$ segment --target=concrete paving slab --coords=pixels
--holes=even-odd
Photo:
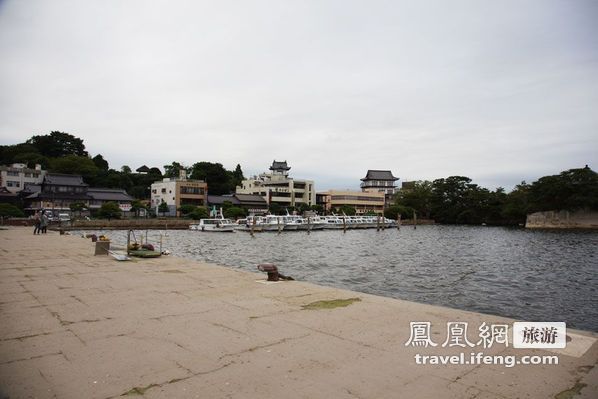
[[[44,236],[32,236],[30,229],[12,228],[0,232],[0,397],[21,398],[113,398],[118,397],[177,398],[451,398],[598,398],[598,346],[595,333],[569,330],[570,344],[564,351],[520,350],[500,344],[483,350],[486,355],[558,355],[559,364],[527,366],[415,364],[415,354],[447,356],[482,351],[481,347],[443,347],[448,322],[469,322],[468,340],[476,342],[480,323],[513,323],[507,318],[409,302],[295,281],[262,285],[264,276],[175,257],[119,262],[108,256],[93,256],[93,243],[79,237],[49,233]],[[406,347],[412,321],[429,321],[433,327],[430,336],[437,347]],[[321,301],[332,301],[332,307],[305,306]],[[343,301],[354,297],[359,301]]]

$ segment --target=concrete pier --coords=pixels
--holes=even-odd
[[[447,322],[468,322],[470,342],[478,341],[478,327],[483,323],[513,323],[506,318],[408,302],[294,281],[265,283],[265,276],[169,256],[120,263],[109,256],[93,256],[94,248],[90,240],[51,232],[34,236],[31,228],[14,227],[0,231],[0,398],[115,398],[119,396],[153,398],[472,398],[598,398],[598,346],[595,333],[568,330],[570,341],[566,348],[554,351],[519,349],[499,344],[487,349],[442,346],[447,334]],[[451,355],[460,353],[481,352],[490,355],[558,355],[559,365],[416,365],[414,355]],[[431,338],[438,346],[425,348],[406,345],[410,337],[410,321],[431,322]]]

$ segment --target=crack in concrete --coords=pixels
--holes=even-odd
[[[218,327],[235,332],[244,336],[248,336],[247,332],[244,332],[233,328],[220,323],[212,322],[210,322],[211,325]]]
[[[52,334],[52,332],[46,332],[42,333],[23,336],[10,338],[0,339],[0,343],[1,342],[16,340],[22,341],[26,339],[38,337]]]
[[[304,325],[300,323],[286,320],[291,324],[294,324],[309,330],[315,332],[335,338],[344,341],[356,344],[367,348],[372,349],[379,351],[384,351],[385,349],[359,341],[344,337],[312,327]]]
[[[89,307],[90,306],[81,299],[74,295],[69,296],[74,299],[84,305]]]
[[[24,358],[16,359],[6,362],[1,362],[0,365],[6,365],[18,362],[32,360],[50,356],[62,355],[62,352],[58,351],[60,352],[46,354],[34,356],[28,358]]]
[[[105,399],[114,399],[118,397],[137,395],[143,396],[145,393],[147,391],[154,388],[161,388],[161,387],[187,380],[194,377],[205,375],[217,372],[235,363],[234,361],[231,361],[211,370],[200,372],[195,373],[191,372],[191,375],[179,378],[175,378],[161,383],[154,383],[147,385],[144,387],[134,387],[122,394],[116,396],[112,396]],[[176,363],[179,366],[183,369],[191,371],[183,367]]]
[[[228,354],[223,355],[218,358],[219,361],[225,358],[230,357],[237,357],[243,354],[253,352],[257,350],[263,349],[271,347],[288,342],[289,341],[296,340],[308,337],[311,334],[306,334],[301,336],[293,337],[286,337],[280,340],[276,341],[272,343],[262,345],[258,345],[242,351],[236,353]]]
[[[164,318],[175,317],[186,316],[202,314],[207,313],[212,311],[212,309],[208,309],[210,310],[205,310],[203,311],[186,313],[176,314],[171,314],[153,317],[150,317],[149,320],[156,320],[162,322]]]

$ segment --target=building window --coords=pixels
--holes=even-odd
[[[180,189],[181,194],[188,194],[203,195],[204,193],[204,189],[199,187],[183,186]]]
[[[19,172],[13,171],[7,171],[7,175],[10,176],[19,176]]]
[[[161,193],[165,194],[166,193],[166,189],[164,188],[162,188],[161,191]]]
[[[7,181],[7,187],[20,187],[20,182],[18,181]]]

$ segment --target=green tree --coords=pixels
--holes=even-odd
[[[335,213],[342,214],[349,216],[353,216],[356,215],[356,209],[353,207],[346,205],[344,205],[337,208],[336,207]]]
[[[162,199],[162,201],[159,206],[158,209],[159,212],[162,213],[163,218],[167,212],[169,212],[169,208],[167,204]]]
[[[566,210],[573,211],[581,209],[585,209],[598,210],[598,174],[591,170],[586,164],[586,168],[572,169],[560,173],[559,175],[547,176],[541,178],[532,184],[529,191],[530,211]]]
[[[115,202],[106,202],[101,205],[98,215],[101,218],[105,218],[109,220],[113,219],[118,219],[121,217],[121,213],[122,213],[117,203]]]
[[[197,207],[193,205],[188,204],[184,204],[179,207],[178,210],[183,216],[187,216],[194,211]]]
[[[153,167],[149,169],[148,175],[154,177],[152,178],[156,178],[160,179],[163,177],[162,173],[159,168],[155,167]]]
[[[105,160],[101,154],[97,154],[96,156],[91,159],[99,170],[108,171],[109,169],[109,165],[107,161]]]
[[[298,214],[299,213],[302,214],[307,211],[310,211],[311,209],[311,207],[307,204],[303,202],[296,206]]]
[[[276,203],[271,203],[269,206],[269,212],[274,215],[286,214],[286,212],[282,206]]]
[[[209,216],[207,208],[203,207],[196,207],[196,209],[192,211],[189,215],[192,219],[197,220],[207,218]]]
[[[55,158],[70,155],[84,157],[88,156],[83,140],[67,133],[57,131],[53,131],[48,135],[44,135],[34,136],[25,142],[35,147],[39,153],[47,157]]]
[[[202,162],[197,162],[191,168],[190,178],[194,179],[207,181],[209,193],[213,195],[222,195],[231,193],[231,188],[230,175],[220,163]]]
[[[4,164],[7,165],[16,162],[21,162],[16,157],[22,154],[40,154],[38,155],[43,156],[38,150],[38,148],[30,144],[24,143],[19,144],[11,145],[6,145],[0,146],[0,164]]]
[[[414,212],[416,212],[413,208],[401,205],[393,205],[388,208],[384,210],[384,216],[390,219],[397,220],[399,213],[402,219],[412,219]]]
[[[174,178],[178,178],[180,170],[184,170],[188,172],[188,168],[184,166],[180,163],[175,161],[176,162],[173,162],[169,165],[164,165],[164,168],[165,172],[163,176],[163,177]]]
[[[469,190],[473,189],[478,186],[471,184],[471,179],[463,176],[451,176],[445,179],[437,179],[433,181],[432,186],[431,209],[431,217],[441,223],[458,223],[458,217],[466,211],[469,205],[466,200],[466,195]],[[465,213],[461,218],[467,217]]]
[[[82,211],[87,209],[87,206],[82,202],[74,202],[69,205],[69,207],[73,213],[77,212],[79,215],[80,218],[81,214]]]
[[[138,219],[141,210],[143,209],[147,210],[147,207],[139,200],[136,199],[131,202],[131,210]]]
[[[523,181],[513,189],[506,197],[501,212],[501,216],[505,224],[524,224],[526,220],[526,217],[530,210],[529,197],[530,185]]]
[[[236,187],[241,185],[242,181],[246,179],[245,178],[242,170],[240,164],[237,164],[235,169],[232,173],[232,190],[234,191]]]
[[[223,210],[224,216],[224,217],[234,219],[236,219],[241,217],[245,217],[247,214],[246,210],[240,207],[232,206]]]
[[[11,204],[5,203],[0,203],[0,217],[23,217],[25,216],[21,209]]]
[[[431,181],[417,181],[413,183],[413,188],[407,189],[400,189],[395,199],[395,204],[414,209],[415,209],[420,216],[427,219],[430,219],[432,201],[433,185]]]
[[[311,210],[316,212],[317,214],[322,215],[324,214],[324,207],[321,205],[315,204],[317,205],[312,205],[310,208]]]
[[[48,169],[50,164],[50,159],[36,152],[28,152],[24,153],[18,153],[14,155],[13,162],[18,163],[22,163],[26,164],[30,168],[34,168],[36,164],[41,165],[42,169]]]
[[[50,163],[50,170],[56,173],[75,174],[81,175],[86,183],[92,185],[98,174],[98,168],[90,158],[86,156],[67,155],[62,157],[52,159]]]
[[[131,168],[127,165],[123,165],[121,168],[121,172],[127,174],[131,174],[132,172]]]

